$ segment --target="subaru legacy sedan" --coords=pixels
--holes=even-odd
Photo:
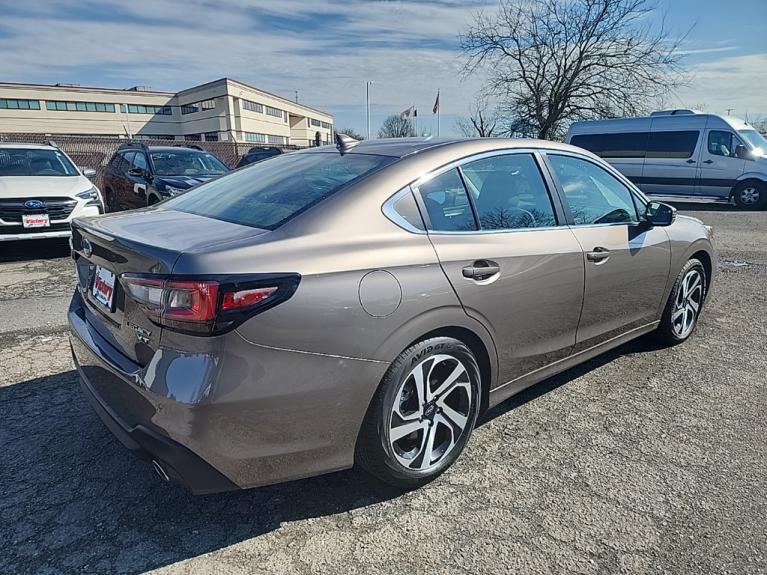
[[[73,252],[79,282],[69,310],[72,349],[85,394],[100,417],[125,446],[150,460],[159,475],[202,493],[274,483],[358,466],[402,489],[416,488],[441,474],[459,457],[481,412],[533,384],[646,333],[669,345],[685,341],[693,332],[712,285],[715,258],[710,229],[696,219],[677,215],[671,206],[649,200],[621,174],[591,153],[568,145],[532,140],[478,139],[454,140],[399,139],[358,142],[339,136],[338,145],[281,155],[236,171],[147,209],[74,221]]]

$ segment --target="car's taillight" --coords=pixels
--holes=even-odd
[[[157,276],[141,274],[123,274],[120,278],[126,292],[145,312],[152,321],[177,331],[203,335],[210,335],[225,332],[245,320],[290,298],[297,288],[300,278],[299,274],[284,274],[253,276],[198,277],[192,278],[185,276]]]

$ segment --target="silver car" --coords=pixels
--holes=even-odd
[[[128,448],[151,460],[162,478],[181,482],[197,493],[258,486],[359,466],[402,489],[427,483],[450,466],[463,450],[480,413],[529,386],[645,333],[673,345],[690,337],[712,284],[715,258],[710,229],[694,218],[676,216],[672,207],[648,200],[626,178],[594,155],[568,145],[532,140],[378,140],[359,143],[340,137],[338,145],[281,155],[239,170],[150,208],[75,221],[73,228],[73,251],[79,282],[69,310],[72,350],[86,396],[109,428]]]

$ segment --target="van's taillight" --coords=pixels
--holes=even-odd
[[[231,329],[243,321],[290,298],[297,288],[300,278],[299,274],[284,274],[252,276],[226,276],[219,278],[206,277],[192,278],[184,276],[156,276],[141,274],[123,274],[120,278],[126,292],[145,312],[152,321],[177,331],[206,335],[221,333]]]

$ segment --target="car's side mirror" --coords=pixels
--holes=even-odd
[[[140,168],[131,168],[128,173],[133,176],[139,177],[143,177],[148,180],[149,178],[150,180],[150,175],[148,171]]]
[[[647,204],[645,215],[646,221],[652,226],[669,226],[674,222],[676,214],[676,208],[662,202],[652,201]]]
[[[91,168],[85,167],[81,167],[80,169],[82,174],[87,178],[91,179],[95,177],[97,174],[96,170]]]
[[[735,149],[734,154],[736,158],[744,159],[748,157],[747,149],[745,145],[741,144],[738,144]]]

